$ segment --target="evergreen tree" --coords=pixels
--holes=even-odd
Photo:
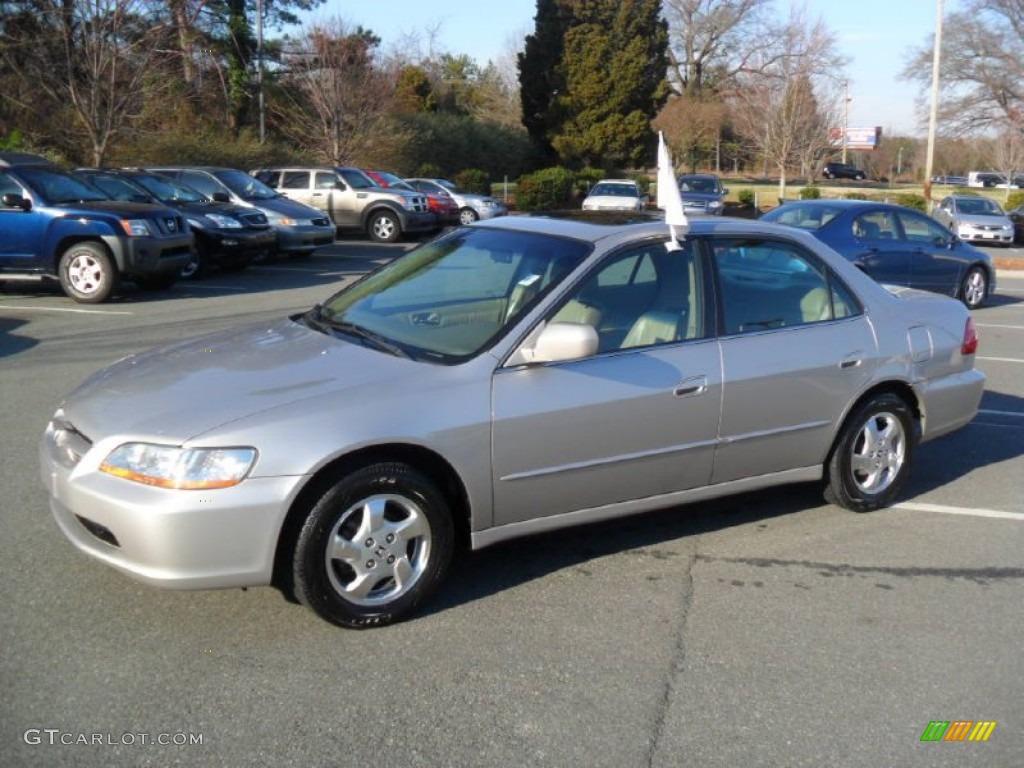
[[[668,95],[666,80],[668,35],[667,26],[660,16],[660,0],[538,0],[535,34],[529,36],[519,61],[524,124],[537,146],[568,165],[610,168],[642,164],[652,156],[654,145],[650,124]]]

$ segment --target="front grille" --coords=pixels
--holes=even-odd
[[[251,227],[262,227],[269,226],[269,223],[265,214],[257,212],[242,214],[239,217],[243,223]]]
[[[96,522],[80,516],[75,515],[76,518],[88,532],[101,541],[115,547],[120,548],[120,543],[116,537],[110,529]]]
[[[181,235],[185,230],[185,226],[182,217],[178,216],[157,216],[155,220],[160,232],[164,234],[175,235]]]
[[[329,220],[325,217],[319,217],[311,220],[311,223],[315,226],[330,226]]]

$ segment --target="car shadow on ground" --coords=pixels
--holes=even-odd
[[[8,281],[0,287],[3,294],[20,299],[65,298],[69,307],[101,309],[116,309],[119,305],[152,303],[185,298],[207,298],[258,293],[290,288],[325,287],[324,299],[344,280],[362,275],[388,263],[395,258],[407,252],[414,243],[386,245],[351,242],[337,242],[333,245],[322,247],[306,258],[277,257],[251,265],[248,269],[235,272],[213,271],[209,277],[199,280],[180,280],[169,288],[161,290],[144,290],[131,281],[123,281],[110,301],[97,305],[78,305],[65,296],[56,280]]]
[[[985,303],[981,308],[981,310],[996,308],[1000,307],[1016,305],[1024,303],[1024,297],[998,293],[991,295],[986,299]]]
[[[28,323],[24,320],[0,317],[0,358],[12,356],[38,345],[39,341],[31,337],[19,335],[13,331]]]
[[[821,506],[824,502],[821,483],[806,483],[787,487],[736,495],[716,500],[683,505],[629,516],[618,520],[595,523],[504,542],[457,559],[440,594],[424,610],[425,614],[439,612],[495,594],[562,570],[579,567],[606,556],[625,553],[660,559],[685,556],[676,545],[677,540],[701,534],[754,523],[760,528],[766,528],[770,519]]]

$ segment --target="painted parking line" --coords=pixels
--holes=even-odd
[[[5,304],[0,303],[0,308],[27,311],[43,311],[109,315],[131,315],[135,313],[129,311],[105,310],[96,310],[72,308],[51,307],[39,306],[24,306]]]
[[[994,324],[987,324],[975,323],[975,327],[980,328],[996,328],[1009,329],[1024,330],[1024,326],[1018,325]]]
[[[188,286],[188,289],[208,290],[212,290],[245,291],[251,291],[253,290],[252,286],[234,286],[214,284],[201,284],[197,283]]]
[[[968,508],[913,502],[905,502],[893,506],[894,509],[956,515],[1002,519],[1024,522],[1024,513],[1012,512],[974,508]]]
[[[1024,412],[1008,411],[989,409],[979,409],[977,413],[984,414],[1015,417],[1020,418],[1024,418]]]
[[[1012,363],[1024,363],[1024,359],[1011,358],[993,357],[976,357],[976,360],[983,361],[1003,362]]]

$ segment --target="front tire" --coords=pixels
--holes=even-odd
[[[427,477],[405,463],[383,462],[363,467],[342,478],[314,504],[297,537],[292,562],[295,597],[327,621],[343,627],[360,628],[390,624],[405,618],[433,593],[446,575],[454,550],[454,531],[451,511],[445,497]]]
[[[975,309],[981,306],[987,297],[988,285],[988,276],[982,267],[975,266],[970,268],[962,280],[959,293],[962,301],[969,309]]]
[[[64,292],[78,303],[101,303],[109,299],[113,293],[118,277],[116,269],[104,247],[98,243],[88,242],[81,242],[73,245],[64,251],[60,259],[58,270],[59,281]]]
[[[846,420],[838,436],[826,466],[827,478],[824,498],[831,503],[858,512],[870,511],[889,505],[899,494],[907,481],[917,440],[917,425],[911,410],[903,399],[891,393],[878,394],[859,406]]]
[[[401,234],[400,222],[394,214],[386,211],[375,213],[371,218],[369,224],[369,232],[371,239],[377,242],[388,243],[392,243],[397,242]]]

